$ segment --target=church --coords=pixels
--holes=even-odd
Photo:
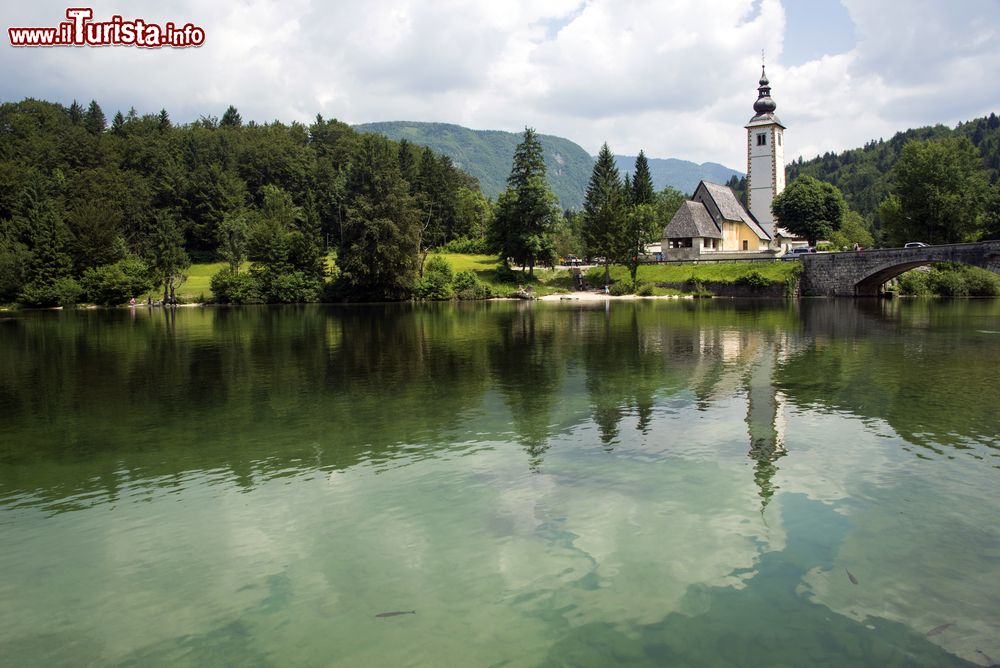
[[[691,200],[684,202],[664,229],[661,247],[666,259],[723,259],[727,256],[740,257],[748,253],[776,255],[800,241],[778,226],[771,211],[772,200],[785,189],[783,138],[784,126],[774,113],[777,105],[771,97],[769,81],[762,65],[757,99],[753,106],[755,114],[746,126],[747,132],[747,197],[749,209],[743,205],[728,186],[702,181],[697,186]]]

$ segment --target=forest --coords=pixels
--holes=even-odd
[[[332,292],[359,298],[396,299],[409,297],[427,250],[458,238],[483,236],[490,206],[476,182],[445,157],[412,144],[354,131],[347,124],[317,116],[312,125],[244,122],[231,105],[220,118],[206,116],[190,124],[173,124],[166,109],[155,114],[115,113],[109,122],[99,103],[65,105],[30,99],[0,105],[0,302],[42,306],[88,301],[100,304],[120,303],[156,287],[169,302],[191,261],[224,260],[229,268],[212,279],[217,301],[290,302],[317,301]],[[338,258],[331,282],[330,255]]]
[[[878,209],[896,187],[898,172],[894,169],[902,156],[904,147],[910,142],[936,142],[949,139],[968,138],[982,162],[979,166],[991,187],[995,190],[1000,176],[1000,120],[995,113],[959,124],[954,128],[938,125],[906,130],[897,133],[887,140],[871,140],[861,147],[837,153],[829,152],[806,161],[801,156],[787,166],[786,178],[789,184],[802,174],[835,185],[843,194],[851,210],[859,212],[878,240],[883,230],[883,221]]]

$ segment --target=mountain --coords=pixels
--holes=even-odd
[[[495,198],[506,186],[515,148],[521,140],[521,134],[501,131],[475,130],[452,124],[397,121],[360,124],[353,127],[359,131],[377,133],[398,141],[404,139],[450,157],[458,167],[478,179],[482,190],[488,197]],[[577,144],[567,139],[550,135],[539,135],[545,154],[548,181],[563,208],[581,209],[595,159]],[[697,163],[671,158],[648,158],[654,189],[659,190],[668,185],[691,194],[701,179],[724,184],[734,175],[741,177],[742,173],[716,163]],[[616,156],[616,163],[622,174],[633,171],[635,156]]]
[[[704,180],[725,185],[732,176],[743,177],[743,173],[716,163],[709,162],[700,164],[674,158],[651,158],[647,157],[654,188],[658,191],[669,185],[687,194],[692,194],[700,181]],[[619,155],[614,157],[618,168],[622,175],[633,172],[636,156],[625,156]]]
[[[506,180],[510,172],[515,148],[522,138],[521,134],[501,131],[473,130],[453,124],[399,121],[360,124],[353,127],[358,131],[381,134],[397,141],[404,139],[450,157],[457,167],[478,179],[483,193],[494,199],[506,186]],[[538,135],[544,150],[548,181],[563,208],[580,209],[582,205],[585,190],[593,168],[593,159],[582,147],[564,138],[548,135]]]

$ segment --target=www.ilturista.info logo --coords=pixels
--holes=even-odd
[[[205,30],[188,22],[182,26],[169,22],[162,25],[148,22],[142,19],[125,20],[119,15],[113,15],[109,21],[92,22],[93,12],[92,8],[68,8],[65,13],[67,20],[56,27],[9,27],[8,32],[11,45],[17,47],[84,46],[134,46],[148,48],[172,47],[176,48],[199,47],[205,42]]]

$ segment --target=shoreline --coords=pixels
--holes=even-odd
[[[599,291],[582,291],[571,293],[556,293],[534,298],[535,301],[572,301],[591,302],[621,300],[631,301],[634,300],[665,300],[694,299],[694,295],[657,295],[643,296],[634,294],[624,295],[615,295],[605,294]]]

